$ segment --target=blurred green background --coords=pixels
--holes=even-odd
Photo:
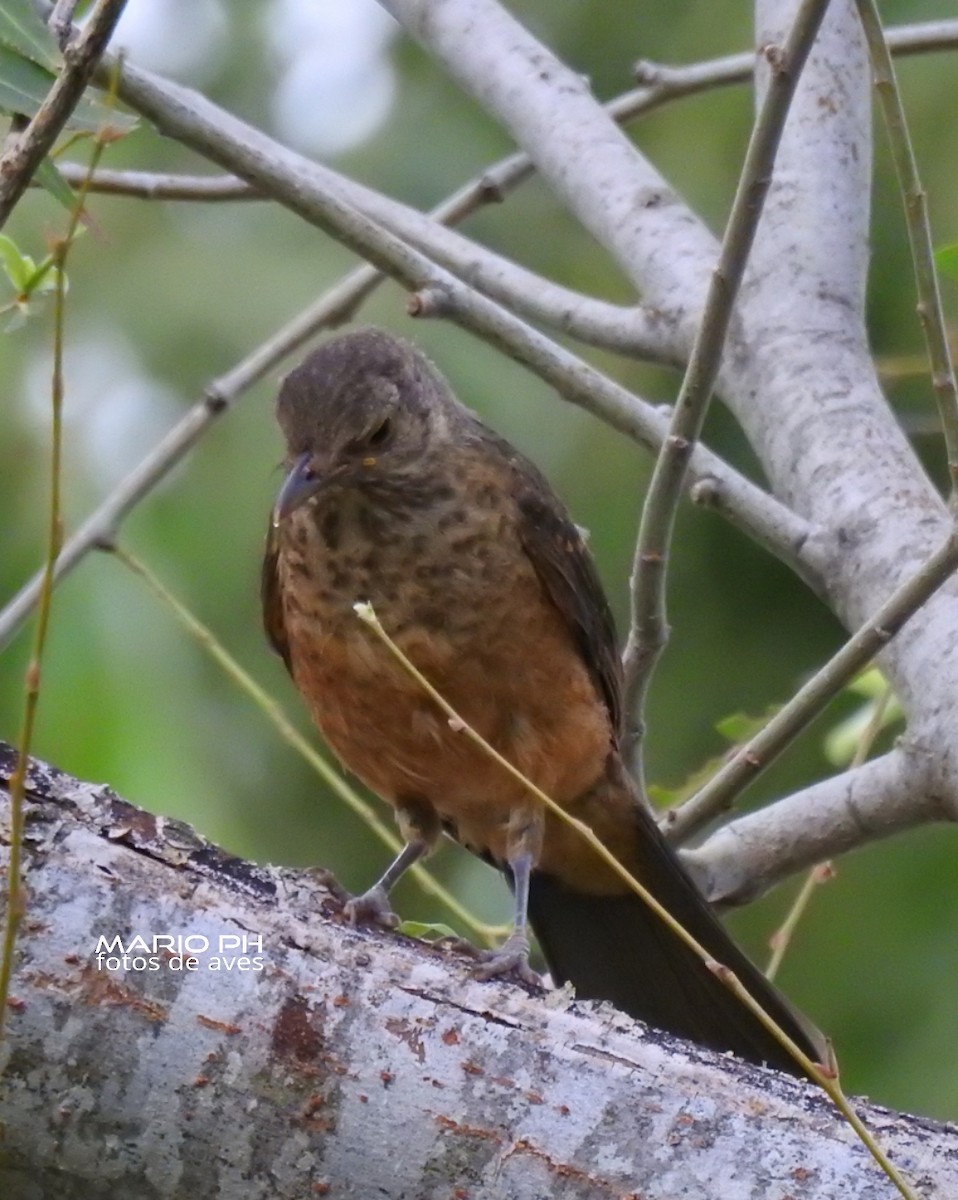
[[[57,591],[34,752],[81,777],[104,782],[145,808],[184,818],[232,851],[258,860],[331,866],[349,889],[366,887],[388,856],[276,735],[253,706],[118,561],[92,555]],[[69,531],[217,376],[339,278],[352,261],[340,247],[274,205],[174,205],[96,196],[89,205],[98,227],[78,241],[71,263],[67,347],[66,524]],[[867,848],[840,862],[836,880],[818,892],[781,975],[784,987],[835,1039],[847,1088],[894,1106],[958,1119],[958,890],[954,865],[958,831],[941,826]],[[837,646],[842,632],[827,612],[786,570],[712,515],[684,509],[669,590],[672,642],[656,677],[649,732],[650,778],[672,786],[725,746],[714,723],[734,711],[758,713],[783,699]],[[122,541],[153,568],[308,732],[298,697],[260,634],[257,573],[267,514],[279,480],[280,440],[271,414],[278,373],[245,396],[124,526]],[[455,328],[407,319],[401,291],[390,285],[379,292],[362,317],[420,340],[471,406],[537,460],[586,527],[620,623],[624,627],[631,548],[649,461],[636,447],[565,404],[523,371]],[[332,156],[336,166],[415,205],[428,206],[511,147],[500,131],[407,41],[385,38],[380,53],[389,113],[363,141]],[[629,65],[638,57],[678,63],[745,49],[749,39],[747,5],[517,0],[510,7],[608,98],[630,86]],[[0,451],[0,601],[12,595],[41,562],[48,500],[50,308],[4,339],[0,368],[5,410]],[[674,104],[632,128],[636,140],[715,230],[724,220],[748,131],[751,100],[745,89],[731,89]],[[575,287],[625,301],[629,292],[606,259],[537,181],[474,219],[466,228],[497,249]],[[247,119],[274,129],[269,100],[283,74],[283,55],[263,37],[271,6],[246,3],[221,8],[207,53],[183,77]],[[898,61],[939,245],[958,239],[956,53]],[[877,354],[896,359],[922,350],[900,207],[879,128],[870,324]],[[826,773],[821,737],[853,704],[842,700],[749,795],[758,804]],[[432,863],[469,905],[493,920],[507,914],[506,890],[491,871],[450,847]],[[889,385],[891,399],[935,478],[942,472],[930,386],[920,375]],[[108,151],[106,165],[199,172],[205,165],[144,127]],[[24,630],[0,658],[0,737],[16,739],[30,635]],[[49,197],[32,193],[5,230],[35,258],[65,219]],[[799,881],[732,920],[739,934],[760,959]],[[592,354],[600,366],[657,403],[673,398],[678,378],[667,372]],[[707,440],[744,469],[755,470],[747,446],[726,413],[713,412]],[[941,3],[900,0],[883,6],[889,22],[944,16]],[[440,921],[448,916],[405,884],[396,905],[409,918]]]

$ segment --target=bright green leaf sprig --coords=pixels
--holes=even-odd
[[[958,243],[954,243],[936,250],[934,256],[936,266],[940,274],[958,283]]]
[[[47,255],[38,265],[31,256],[22,253],[17,245],[7,235],[0,235],[0,266],[14,293],[10,300],[0,305],[0,330],[10,332],[22,326],[33,312],[39,299],[56,291],[61,274],[52,254]],[[67,280],[63,278],[64,292],[67,288]]]
[[[875,725],[875,732],[879,732],[903,720],[904,713],[898,700],[889,691],[888,683],[876,666],[865,671],[848,685],[846,692],[863,700],[856,710],[835,725],[825,737],[823,746],[826,757],[831,764],[837,767],[846,767],[853,763],[866,730]]]

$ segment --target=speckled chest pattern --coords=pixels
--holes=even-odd
[[[279,567],[294,677],[327,741],[341,760],[379,794],[394,800],[415,796],[429,801],[467,844],[500,857],[499,835],[516,805],[528,805],[529,795],[459,733],[353,612],[356,601],[371,601],[386,630],[469,724],[558,801],[568,803],[583,793],[601,773],[609,748],[609,725],[584,664],[570,649],[568,627],[544,595],[542,585],[520,543],[514,501],[484,475],[470,476],[468,464],[459,472],[443,472],[442,482],[424,476],[396,497],[357,488],[319,496],[287,521]],[[489,817],[493,809],[501,809],[501,825]]]
[[[369,601],[391,634],[400,637],[409,626],[434,630],[437,634],[460,633],[474,623],[472,609],[484,590],[501,585],[500,571],[515,566],[516,537],[497,489],[489,485],[467,498],[448,480],[419,479],[414,490],[405,488],[393,494],[355,488],[338,490],[309,503],[289,521],[282,558],[288,612],[294,619],[299,613],[319,622],[323,631],[349,636],[359,628],[353,605],[358,601]]]

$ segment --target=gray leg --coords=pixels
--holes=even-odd
[[[528,921],[527,916],[530,875],[534,862],[533,852],[525,849],[510,858],[509,865],[513,876],[514,896],[514,908],[513,931],[498,949],[484,952],[481,965],[474,970],[478,979],[490,979],[500,975],[513,974],[531,986],[541,987],[541,979],[529,966],[528,960],[530,948],[528,936]]]
[[[389,904],[389,893],[405,872],[428,853],[431,844],[423,838],[414,838],[408,841],[378,881],[364,893],[349,900],[344,907],[344,911],[353,925],[367,922],[390,928],[397,926],[400,920]]]
[[[370,889],[345,903],[344,911],[353,925],[368,921],[390,929],[399,924],[399,918],[392,910],[388,900],[389,893],[405,872],[429,853],[439,836],[441,828],[438,815],[430,802],[419,797],[406,797],[396,802],[396,817],[405,845],[381,877]]]

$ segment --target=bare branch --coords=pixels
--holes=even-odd
[[[884,604],[752,739],[736,751],[732,757],[694,797],[667,815],[663,825],[665,834],[673,841],[684,840],[731,804],[745,789],[807,726],[826,705],[875,655],[881,651],[903,626],[951,576],[958,566],[958,532],[953,531],[942,546],[912,578],[898,588]]]
[[[89,192],[148,200],[208,202],[260,200],[267,199],[245,182],[232,176],[193,175],[101,168],[93,174],[89,181]],[[60,161],[57,168],[71,186],[80,183],[85,177],[85,168],[79,164]]]
[[[47,98],[22,132],[17,136],[0,157],[0,228],[4,225],[14,207],[27,188],[32,177],[50,151],[81,97],[106,47],[125,6],[126,0],[97,0],[95,7],[81,33],[64,47],[64,66],[51,88]]]
[[[580,328],[596,344],[660,362],[676,362],[682,354],[675,333],[675,321],[661,311],[650,313],[640,308],[618,306],[585,296],[547,280],[440,225],[426,215],[285,148],[195,93],[129,64],[122,65],[117,85],[118,95],[163,131],[252,183],[259,190],[317,223],[317,215],[324,206],[367,217],[366,229],[381,226],[479,290],[524,315],[573,334]],[[353,235],[351,240],[320,219],[319,224],[355,250],[370,257]],[[422,286],[428,281],[420,277],[413,286]]]
[[[380,0],[383,5],[510,134],[530,156],[539,171],[586,229],[611,253],[625,273],[653,305],[673,315],[680,324],[697,317],[703,299],[709,267],[717,255],[716,241],[655,169],[631,143],[589,91],[588,82],[561,62],[493,0],[445,0],[441,6],[417,0]]]
[[[749,51],[686,65],[668,65],[642,59],[634,65],[633,74],[641,89],[633,95],[632,106],[642,94],[646,99],[642,110],[719,87],[750,82],[754,74],[755,54]],[[886,33],[887,44],[893,54],[904,56],[958,48],[958,20],[943,20],[918,23],[891,28]],[[624,96],[614,104],[628,102]]]
[[[18,1194],[141,1196],[207,1195],[240,1200],[256,1195],[359,1194],[395,1198],[423,1195],[423,1179],[436,1180],[435,1194],[450,1195],[460,1183],[471,1194],[522,1200],[641,1195],[647,1200],[704,1200],[733,1194],[715,1183],[731,1179],[734,1194],[787,1194],[795,1200],[880,1200],[892,1189],[826,1099],[809,1085],[666,1037],[604,1008],[551,994],[545,1001],[512,984],[476,982],[462,957],[433,950],[396,935],[352,930],[339,919],[337,890],[303,873],[259,866],[228,856],[184,825],[142,812],[112,793],[34,762],[31,771],[31,922],[23,934],[0,1093],[5,1179]],[[895,1159],[928,1197],[958,1194],[954,1130],[863,1104],[859,1110]],[[115,968],[97,960],[97,940],[162,932],[193,939],[196,969],[185,969],[160,952],[157,971]],[[8,766],[8,749],[0,751],[0,777]],[[122,1154],[103,1150],[122,1136]]]
[[[829,0],[805,0],[782,47],[765,47],[772,78],[755,123],[719,255],[706,298],[705,307],[666,437],[658,456],[644,504],[633,565],[631,619],[624,660],[627,711],[633,722],[633,735],[627,748],[640,780],[644,774],[641,754],[645,699],[655,666],[667,642],[666,593],[667,565],[678,506],[684,487],[690,455],[701,434],[716,381],[735,303],[771,179],[775,155],[798,80]]]
[[[958,808],[945,805],[940,791],[927,783],[921,760],[906,746],[854,769],[821,781],[724,825],[696,849],[681,851],[682,860],[702,891],[714,904],[739,906],[751,902],[794,873],[868,843],[929,822],[958,819]]]

